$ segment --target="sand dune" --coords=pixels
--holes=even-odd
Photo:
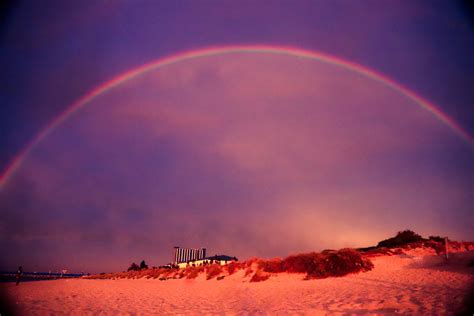
[[[422,249],[413,249],[401,255],[372,257],[375,267],[372,271],[343,277],[312,280],[304,280],[302,275],[284,273],[273,276],[265,282],[250,283],[243,270],[222,280],[205,280],[204,274],[193,280],[177,279],[162,281],[155,279],[136,279],[102,280],[77,279],[50,281],[26,282],[17,287],[13,284],[3,284],[11,300],[21,313],[28,314],[62,313],[71,314],[95,313],[118,314],[162,314],[173,313],[196,314],[218,314],[263,313],[278,314],[297,313],[317,315],[384,314],[403,314],[438,315],[453,314],[462,307],[470,287],[474,282],[474,268],[468,265],[474,258],[474,251],[453,254],[448,262],[441,256],[434,254],[432,250]]]

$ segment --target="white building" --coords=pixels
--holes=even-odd
[[[210,264],[214,264],[225,265],[233,261],[239,260],[235,257],[231,257],[226,255],[216,255],[214,256],[208,257],[200,259],[187,261],[188,262],[179,262],[175,264],[180,268],[184,268],[190,266],[201,266]]]

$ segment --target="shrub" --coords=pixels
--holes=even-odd
[[[410,230],[406,230],[404,231],[398,232],[396,236],[379,242],[377,246],[378,247],[385,247],[390,248],[401,247],[405,246],[410,243],[423,242],[424,240],[421,236],[417,234]]]
[[[385,247],[381,247],[379,248],[375,247],[372,247],[368,248],[364,248],[368,250],[362,251],[363,255],[367,257],[371,257],[385,255],[393,255],[395,252]]]
[[[229,275],[231,275],[235,273],[238,270],[242,268],[242,264],[241,263],[233,261],[226,265],[226,269],[227,269]]]
[[[281,266],[281,271],[292,273],[306,273],[306,279],[321,278],[332,276],[341,276],[362,271],[367,271],[373,269],[373,264],[368,258],[364,258],[358,251],[351,249],[342,249],[342,250],[323,253],[315,253],[315,252],[303,254],[293,255],[283,259]]]
[[[154,278],[155,279],[159,277],[163,272],[163,269],[157,268],[158,269],[153,269],[150,271],[149,272],[150,277]]]
[[[436,253],[438,255],[445,252],[445,247],[444,242],[439,242],[432,239],[430,239],[424,243],[424,246],[434,249]]]
[[[250,280],[250,282],[258,282],[265,281],[270,278],[270,274],[264,274],[259,271],[257,271],[252,277]]]
[[[320,274],[317,270],[315,274],[316,277],[320,276],[324,277],[329,276],[343,276],[348,274],[357,272],[362,271],[367,271],[372,269],[373,265],[371,261],[367,259],[362,257],[360,253],[352,249],[342,249],[335,253],[329,254],[324,260],[320,261],[323,269]],[[310,277],[313,275],[309,275]]]
[[[140,270],[148,269],[148,265],[146,264],[144,260],[142,260],[140,264]]]
[[[263,259],[261,259],[256,257],[252,257],[254,258],[251,258],[242,263],[242,266],[247,268],[251,268],[254,263],[257,263]]]
[[[218,264],[214,264],[206,266],[207,280],[209,280],[217,276],[222,273],[222,267]]]
[[[284,272],[283,263],[281,259],[279,258],[274,258],[276,259],[266,260],[262,260],[258,262],[258,265],[260,269],[266,272],[275,273],[279,273]]]
[[[445,240],[445,238],[438,236],[429,236],[429,238],[428,239],[433,241],[440,242],[444,242]]]
[[[140,268],[134,261],[130,266],[127,271],[136,271],[140,270]]]
[[[195,279],[200,273],[204,271],[204,269],[201,265],[200,267],[187,267],[185,271],[185,274],[187,279]]]
[[[306,273],[311,274],[315,270],[317,265],[320,260],[322,255],[314,252],[310,253],[293,255],[286,257],[282,262],[282,267],[284,271],[291,273]]]

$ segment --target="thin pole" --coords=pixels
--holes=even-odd
[[[445,250],[446,260],[448,260],[448,237],[445,237]]]

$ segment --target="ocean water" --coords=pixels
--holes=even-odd
[[[24,272],[21,277],[20,282],[38,281],[43,280],[52,280],[68,278],[77,278],[81,277],[86,274],[70,274],[72,273],[66,274],[57,273],[41,272]],[[16,272],[0,272],[0,282],[16,282]]]

